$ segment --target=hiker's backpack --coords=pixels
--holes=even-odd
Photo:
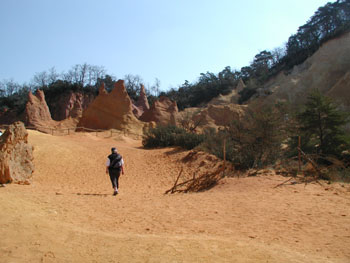
[[[113,160],[111,160],[109,167],[109,168],[116,169],[120,169],[122,165],[122,156],[118,154]],[[112,159],[111,157],[110,159]]]

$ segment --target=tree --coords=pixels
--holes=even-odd
[[[129,96],[132,100],[137,101],[140,91],[141,84],[143,84],[143,79],[138,75],[137,75],[128,74],[124,76],[125,83],[125,87],[127,91]]]
[[[281,144],[286,135],[283,128],[283,112],[281,108],[277,107],[255,106],[246,111],[243,116],[237,114],[230,124],[225,127],[228,135],[227,139],[231,140],[232,147],[232,161],[240,167],[242,168],[261,167],[274,163],[280,156],[281,152]]]
[[[339,155],[344,147],[348,143],[345,137],[344,125],[348,122],[348,115],[341,111],[335,106],[330,98],[321,94],[319,90],[314,90],[309,94],[303,111],[298,114],[297,118],[300,125],[300,132],[304,149],[302,150],[309,152],[314,152],[318,154],[328,154]]]
[[[104,83],[105,88],[109,93],[114,87],[114,85],[116,82],[117,81],[115,76],[106,74],[107,75],[102,76],[97,78],[97,82],[96,80],[95,86],[97,90],[101,87],[102,83]]]
[[[49,77],[47,72],[45,71],[41,71],[43,72],[39,72],[35,73],[35,74],[32,81],[34,86],[37,87],[41,87],[39,88],[45,87],[49,85]]]
[[[89,87],[95,85],[99,78],[101,78],[105,75],[105,71],[103,67],[102,66],[98,66],[90,65],[86,63],[82,64],[83,65],[78,64],[74,65],[67,73],[63,74],[63,80],[69,82],[73,84],[77,84],[82,88],[87,86]]]
[[[154,94],[151,94],[155,97],[158,97],[160,92],[160,87],[161,83],[159,79],[157,78],[156,77],[153,85],[149,87],[149,90]]]

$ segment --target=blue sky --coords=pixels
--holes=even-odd
[[[161,90],[167,90],[171,87],[177,87],[186,81],[195,82],[201,73],[210,72],[217,73],[227,66],[237,70],[249,64],[257,53],[266,49],[271,50],[284,44],[293,33],[311,17],[318,8],[329,2],[322,0],[240,0],[175,0],[169,1],[163,0],[0,0],[0,80],[12,79],[19,83],[30,82],[35,73],[55,67],[58,73],[68,71],[73,65],[86,63],[104,67],[108,73],[120,78],[127,74],[139,74],[146,84],[153,84],[155,77],[161,81]]]

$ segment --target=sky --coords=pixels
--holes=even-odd
[[[141,76],[145,84],[153,84],[157,77],[160,81],[160,89],[165,91],[172,87],[177,88],[187,80],[192,83],[197,81],[201,73],[211,72],[216,74],[228,66],[237,70],[244,66],[248,66],[256,54],[264,50],[270,50],[284,45],[292,34],[296,33],[298,27],[306,23],[316,10],[328,2],[323,0],[187,0],[0,0],[0,80],[13,80],[21,84],[30,82],[35,74],[54,67],[58,73],[66,72],[77,64],[87,64],[105,67],[107,74],[113,75],[118,79],[130,74]]]

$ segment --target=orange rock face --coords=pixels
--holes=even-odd
[[[154,103],[150,109],[144,112],[144,113],[140,118],[140,120],[147,122],[151,122],[152,121],[159,125],[169,125],[167,124],[175,125],[177,120],[178,114],[178,110],[176,102],[172,102],[171,100],[166,97],[160,97],[160,99],[154,102]]]
[[[33,157],[33,147],[28,144],[28,134],[23,123],[21,122],[15,122],[14,124],[10,125],[3,135],[0,138],[0,183],[8,183],[13,182],[18,183],[29,184],[34,170]]]
[[[83,113],[82,117],[78,123],[78,127],[82,127],[94,129],[114,129],[131,131],[138,134],[142,132],[143,125],[134,115],[132,111],[132,103],[130,98],[127,93],[123,80],[118,80],[113,89],[109,94],[105,89],[103,84],[99,90],[99,94]]]
[[[94,96],[81,93],[82,92],[74,92],[70,91],[70,92],[59,96],[54,102],[49,103],[51,111],[51,115],[54,120],[59,121],[64,120],[70,117],[75,118],[81,117],[83,110],[87,108],[90,103],[94,100]]]
[[[43,91],[39,90],[37,90],[34,96],[31,91],[30,93],[29,91],[28,97],[28,101],[26,106],[26,110],[27,124],[30,125],[35,126],[38,122],[47,121],[49,122],[52,121],[51,115],[49,109],[45,100],[45,96]]]
[[[26,124],[27,126],[31,126],[37,129],[38,130],[44,131],[48,128],[53,127],[56,125],[56,121],[52,120],[50,112],[46,102],[44,92],[40,90],[37,90],[34,96],[31,92],[29,92],[28,97],[28,101],[26,105],[25,115]]]
[[[150,109],[147,97],[145,90],[144,85],[141,85],[141,89],[139,98],[137,102],[135,104],[133,108],[133,112],[138,119],[145,111],[146,111]]]

